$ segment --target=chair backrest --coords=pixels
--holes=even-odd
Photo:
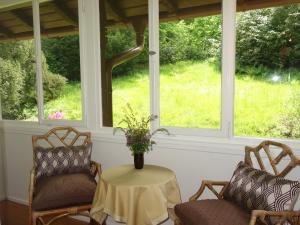
[[[245,163],[253,167],[253,159],[250,155],[254,155],[261,170],[266,171],[266,167],[264,163],[262,158],[262,154],[266,155],[266,157],[270,164],[275,175],[279,177],[284,177],[292,170],[296,167],[300,165],[300,161],[293,152],[290,147],[284,144],[278,142],[272,141],[264,141],[261,143],[256,147],[252,147],[246,146],[245,149]],[[287,163],[284,167],[284,168],[279,170],[278,165],[279,165],[281,161],[286,160],[285,158],[287,158]],[[272,149],[273,147],[277,148],[279,151],[279,153],[275,158],[272,153]]]
[[[62,127],[56,127],[50,130],[50,131],[43,135],[36,135],[32,137],[32,140],[33,150],[37,147],[48,147],[53,148],[61,146],[69,147],[76,146],[83,146],[88,144],[91,143],[91,133],[89,132],[80,132],[74,128],[73,128],[69,126],[66,126]]]

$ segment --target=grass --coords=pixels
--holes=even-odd
[[[63,95],[56,99],[45,104],[44,108],[45,114],[45,118],[47,119],[49,115],[60,111],[64,113],[64,119],[73,120],[81,120],[82,118],[82,109],[81,92],[80,83],[76,82],[74,82],[66,85],[63,92]]]
[[[160,99],[161,125],[167,126],[205,128],[211,128],[220,129],[221,119],[221,75],[214,65],[208,62],[180,62],[175,64],[161,66],[160,75]],[[295,93],[299,92],[300,88],[300,82],[296,80],[289,82],[272,82],[267,76],[260,80],[256,79],[252,74],[236,75],[235,84],[235,135],[240,136],[280,137],[282,136],[278,130],[283,116],[287,114],[289,101]],[[113,79],[113,117],[115,126],[117,126],[123,115],[123,108],[128,101],[133,108],[143,115],[149,114],[150,103],[149,90],[149,71],[146,69],[140,69],[130,74]],[[63,96],[45,105],[46,115],[54,111],[64,111],[66,119],[81,119],[81,104],[80,85],[77,83],[67,84]]]

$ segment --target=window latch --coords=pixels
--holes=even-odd
[[[155,55],[157,53],[154,51],[149,51],[149,55]]]

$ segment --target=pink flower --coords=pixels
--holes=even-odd
[[[64,113],[62,111],[58,111],[54,113],[48,115],[48,119],[53,120],[57,120],[65,118],[64,117]]]

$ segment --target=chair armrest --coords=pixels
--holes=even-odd
[[[100,180],[102,171],[101,166],[102,165],[94,161],[91,161],[91,164],[90,169],[91,173],[95,178],[98,173],[98,177]]]
[[[283,225],[284,223],[284,221],[288,221],[290,225],[296,225],[300,224],[300,211],[273,211],[257,210],[253,210],[251,215],[251,219],[249,225],[256,225],[257,219],[258,219],[264,224],[268,224],[266,220],[265,221],[266,217],[273,217],[279,220],[278,221],[276,224],[277,225]]]
[[[35,180],[36,172],[34,167],[33,167],[30,172],[30,178],[29,193],[29,206],[31,207],[32,202],[33,198],[34,188],[35,184]]]
[[[207,188],[219,199],[223,199],[223,194],[227,187],[229,183],[228,181],[219,181],[203,180],[201,185],[199,189],[194,195],[189,198],[189,201],[195,201],[201,196],[205,189],[206,188]],[[214,186],[223,186],[223,187],[219,193],[217,190],[215,190]]]

